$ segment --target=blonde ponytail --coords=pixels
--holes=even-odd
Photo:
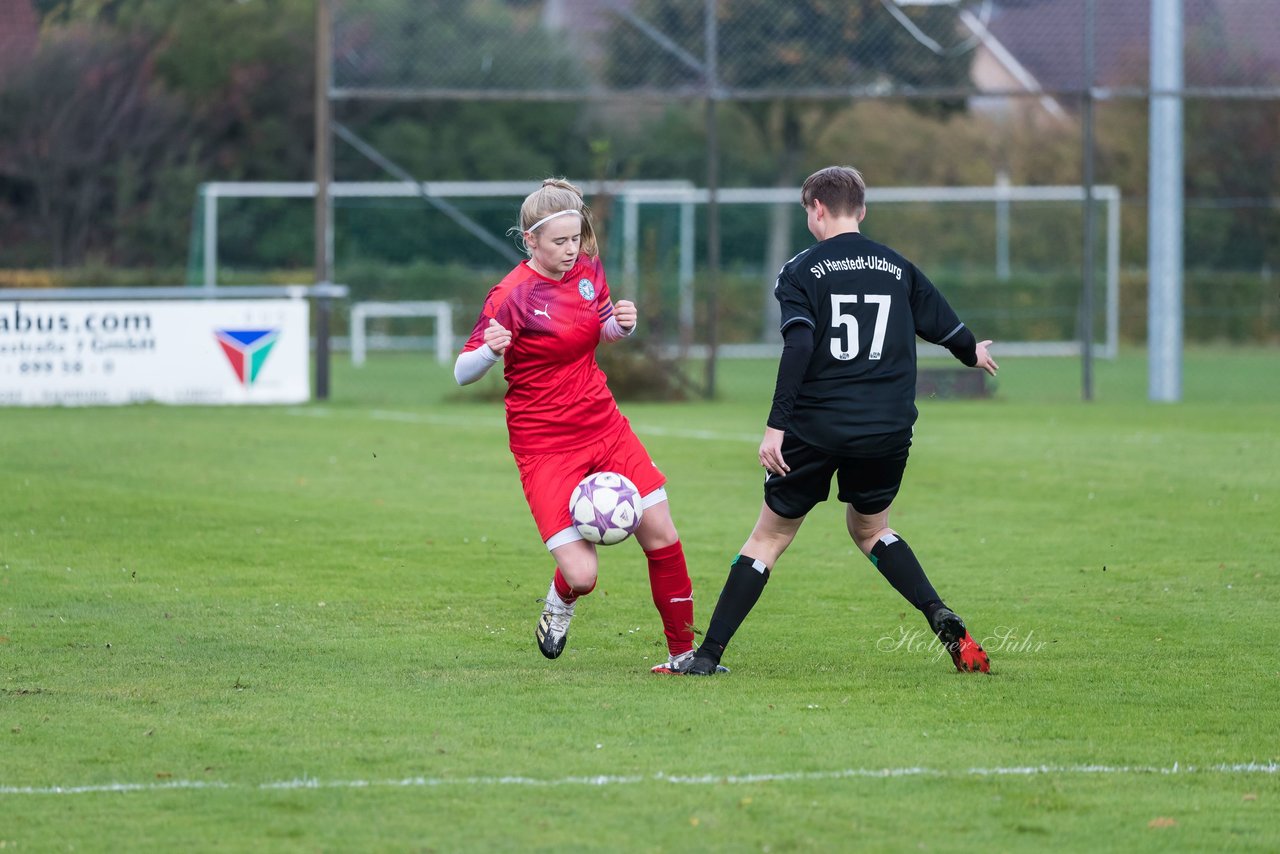
[[[546,178],[538,189],[526,197],[520,208],[519,224],[508,232],[518,237],[521,245],[527,255],[532,253],[524,239],[525,233],[540,227],[550,218],[563,212],[574,211],[580,215],[582,226],[582,254],[593,257],[598,255],[598,245],[589,207],[585,204],[581,189],[563,178]]]

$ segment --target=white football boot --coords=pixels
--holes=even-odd
[[[569,626],[576,603],[566,604],[557,592],[553,581],[543,602],[544,607],[536,629],[536,637],[540,651],[547,659],[554,659],[560,656],[565,646]]]

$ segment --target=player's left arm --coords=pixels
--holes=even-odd
[[[636,306],[631,300],[625,300],[616,301],[611,319],[615,321],[622,331],[623,336],[633,334],[638,321],[638,311]]]
[[[598,261],[597,273],[595,285],[597,289],[598,311],[601,321],[601,339],[607,342],[614,342],[627,337],[634,333],[638,320],[638,314],[635,304],[629,300],[620,300],[615,304],[611,299],[603,267]]]
[[[982,369],[992,376],[996,376],[999,366],[991,356],[988,350],[989,346],[993,343],[991,340],[985,340],[976,344],[976,364],[972,366]]]
[[[637,319],[635,304],[627,300],[620,300],[613,308],[612,312],[601,328],[601,339],[607,342],[614,342],[630,336],[635,330]]]

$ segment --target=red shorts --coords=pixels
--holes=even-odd
[[[634,483],[643,497],[664,486],[666,479],[625,420],[621,429],[587,446],[566,452],[530,455],[514,454],[524,492],[540,535],[544,542],[560,531],[573,526],[568,501],[575,486],[589,474],[602,471],[612,471],[623,475]]]

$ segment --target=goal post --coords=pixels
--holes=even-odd
[[[1059,279],[1081,272],[1073,241],[1056,239],[1057,229],[1077,216],[1087,198],[1083,185],[1017,186],[1000,180],[990,186],[882,187],[868,189],[867,200],[877,218],[868,234],[900,249],[924,268],[954,302],[945,249],[934,244],[968,230],[991,244],[974,251],[985,254],[981,274],[968,273],[970,294],[986,289],[987,313],[1011,314],[998,337],[1001,353],[1024,356],[1080,356],[1078,290],[1053,296],[1053,304],[991,308],[990,301],[1003,298],[994,287],[1009,277],[1011,244],[1017,249],[1020,241],[1010,235],[1020,228],[1038,228],[1031,241],[1042,243],[1040,265],[1052,267]],[[668,338],[660,345],[697,358],[707,351],[697,340],[698,294],[696,284],[710,192],[685,180],[579,183],[590,201],[608,197],[610,270],[615,297],[641,296],[645,278],[662,277]],[[482,182],[333,182],[329,191],[338,204],[385,204],[411,208],[426,195],[452,199],[455,206],[484,206],[491,221],[515,221],[515,210],[532,186],[528,181],[486,181]],[[192,240],[191,284],[218,288],[220,220],[234,214],[223,206],[227,200],[314,199],[315,182],[217,182],[201,185]],[[1101,358],[1115,358],[1119,349],[1121,196],[1117,186],[1094,186],[1091,196],[1102,214],[1102,333],[1092,352]],[[723,237],[752,252],[766,245],[766,216],[749,212],[763,207],[794,206],[799,219],[799,188],[720,188],[716,200],[734,225],[723,227]],[[760,283],[754,305],[759,329],[768,285],[776,271],[763,269],[763,252],[739,260],[738,277],[753,276]],[[777,344],[758,335],[754,340],[721,341],[717,353],[729,358],[776,354]],[[1026,225],[1035,216],[1009,214],[1014,205],[1047,206],[1046,222]],[[1024,324],[1031,335],[1019,340],[1020,316],[1037,312],[1054,316],[1054,323]],[[958,305],[959,313],[982,333],[982,312]],[[475,294],[457,294],[454,303],[470,311]],[[797,249],[809,244],[798,224],[792,236]],[[422,295],[406,293],[401,298],[379,294],[376,299],[422,300]],[[896,216],[904,222],[896,231],[886,224]],[[661,220],[659,238],[652,236],[654,218]],[[938,225],[959,219],[960,227]],[[921,345],[922,356],[932,353],[928,345]],[[463,245],[446,247],[461,254]],[[367,298],[353,290],[353,299]],[[663,269],[654,271],[655,257]]]
[[[1009,205],[1019,202],[1054,202],[1083,204],[1087,199],[1084,185],[1036,186],[1017,186],[1002,182],[989,186],[947,187],[902,187],[868,188],[867,205],[903,204],[938,205],[965,203],[991,204],[995,212],[994,269],[1007,271],[1009,244]],[[633,235],[639,206],[663,204],[679,206],[681,307],[682,318],[686,310],[685,281],[693,282],[693,263],[689,255],[695,243],[693,207],[707,204],[709,191],[695,188],[678,190],[637,188],[625,194],[627,238],[624,242],[623,281],[626,286],[637,274],[637,241]],[[1121,202],[1120,189],[1113,185],[1094,185],[1092,199],[1104,208],[1105,237],[1104,308],[1105,321],[1103,340],[1095,345],[1094,355],[1113,360],[1119,350]],[[799,188],[723,188],[717,196],[720,205],[798,205]],[[1070,356],[1082,354],[1079,339],[1000,341],[1001,353],[1023,356]],[[758,345],[727,345],[720,350],[727,357],[773,354],[778,347],[774,343]]]

